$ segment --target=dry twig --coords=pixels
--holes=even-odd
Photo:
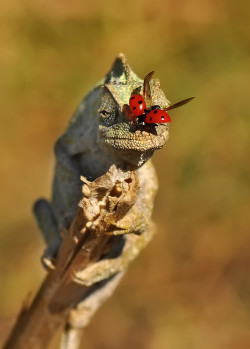
[[[113,165],[107,173],[93,182],[89,182],[83,177],[83,198],[80,203],[70,229],[65,233],[62,245],[59,251],[54,270],[50,270],[31,305],[23,308],[11,333],[3,349],[35,349],[46,348],[55,332],[67,320],[70,325],[63,336],[61,349],[78,348],[80,329],[88,323],[93,314],[107,297],[113,292],[122,275],[122,271],[111,277],[98,283],[88,279],[89,286],[80,285],[73,276],[77,273],[85,270],[87,266],[93,265],[117,245],[118,250],[121,243],[122,236],[113,234],[117,229],[117,224],[128,212],[135,202],[138,189],[138,181],[136,171],[124,171]],[[131,234],[133,239],[137,238],[135,234]]]

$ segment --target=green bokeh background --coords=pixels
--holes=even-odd
[[[0,343],[4,340],[26,295],[36,291],[45,275],[39,262],[44,246],[31,212],[32,203],[40,196],[49,196],[54,164],[53,145],[57,137],[63,132],[72,113],[83,96],[109,69],[118,52],[124,52],[133,70],[142,78],[150,71],[155,70],[167,97],[173,102],[195,95],[196,99],[188,105],[173,112],[169,141],[166,147],[153,156],[159,177],[160,187],[156,202],[154,217],[158,225],[158,236],[132,265],[114,296],[99,311],[85,332],[82,348],[123,349],[127,348],[150,349],[250,349],[250,224],[249,177],[250,173],[249,148],[250,117],[249,112],[250,90],[250,4],[244,1],[214,0],[95,1],[12,0],[0,3],[0,102],[1,120],[0,135],[1,197],[0,218],[1,222],[0,243]],[[51,344],[50,349],[58,347],[59,334]]]

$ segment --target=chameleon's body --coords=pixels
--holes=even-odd
[[[125,229],[124,233],[142,232],[150,222],[154,198],[157,187],[157,180],[153,166],[151,162],[145,163],[152,155],[154,150],[162,148],[168,137],[168,126],[164,124],[153,126],[149,128],[129,122],[124,112],[124,107],[133,93],[142,92],[143,81],[134,74],[128,65],[124,56],[120,55],[116,60],[111,70],[107,75],[83,100],[73,116],[65,133],[60,137],[55,146],[56,162],[52,199],[50,203],[45,200],[39,200],[35,206],[35,213],[41,230],[48,246],[45,256],[49,258],[55,256],[61,240],[60,233],[62,229],[69,226],[75,213],[77,205],[82,196],[80,175],[84,176],[91,181],[105,173],[113,163],[126,167],[137,168],[140,182],[140,189],[136,205],[138,213],[136,226],[130,220],[131,226]],[[158,80],[151,80],[151,86],[153,102],[163,107],[168,106],[169,102],[160,89]]]
[[[82,197],[82,184],[80,179],[81,175],[92,181],[107,172],[112,163],[122,168],[138,171],[139,187],[137,200],[127,215],[120,221],[114,234],[124,234],[125,243],[122,252],[118,256],[101,260],[75,275],[76,282],[84,284],[88,286],[116,274],[120,275],[130,262],[134,258],[150,239],[154,232],[151,217],[154,199],[157,188],[157,179],[150,158],[155,150],[163,147],[168,137],[168,124],[150,125],[141,125],[130,122],[126,115],[127,105],[131,94],[142,93],[143,81],[134,74],[128,65],[124,56],[119,55],[109,73],[83,100],[73,116],[65,133],[60,137],[55,146],[56,162],[52,199],[50,203],[44,199],[39,200],[35,206],[35,215],[48,247],[43,256],[43,262],[49,267],[53,267],[53,262],[61,243],[61,232],[70,225],[79,201]],[[158,80],[151,80],[152,101],[163,108],[168,106],[169,102],[160,88]]]

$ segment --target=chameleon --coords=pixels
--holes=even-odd
[[[121,221],[114,222],[115,228],[111,234],[120,236],[119,248],[115,247],[109,251],[105,257],[81,270],[75,272],[73,276],[75,282],[81,285],[89,286],[100,285],[97,289],[76,306],[71,312],[68,320],[69,328],[82,328],[100,305],[109,295],[119,282],[130,263],[148,243],[155,233],[155,226],[151,218],[154,204],[154,200],[158,187],[156,172],[150,159],[156,150],[163,148],[169,136],[169,127],[167,123],[159,124],[145,124],[133,122],[128,116],[130,109],[128,104],[131,95],[142,93],[144,81],[137,76],[131,69],[124,55],[120,53],[115,60],[109,72],[83,99],[73,115],[65,132],[60,136],[55,145],[55,153],[56,161],[51,200],[39,199],[34,205],[34,211],[35,217],[46,244],[46,248],[42,257],[42,262],[46,269],[56,269],[56,258],[62,242],[63,232],[69,228],[75,215],[79,202],[88,190],[88,184],[102,176],[115,166],[126,171],[135,171],[138,178],[138,190],[136,200],[132,207]],[[151,78],[150,85],[152,103],[163,108],[168,107],[170,103],[160,88],[160,80]],[[83,188],[81,178],[85,182]]]
[[[168,124],[149,125],[145,126],[131,122],[127,117],[126,111],[131,94],[140,93],[143,88],[143,82],[131,69],[124,55],[120,54],[116,59],[111,69],[103,80],[98,83],[82,101],[73,116],[64,134],[60,136],[55,145],[56,165],[51,200],[39,199],[34,206],[34,213],[39,227],[47,245],[42,260],[45,266],[53,268],[53,264],[62,240],[61,233],[63,229],[68,228],[74,216],[78,203],[82,196],[82,183],[79,177],[84,176],[87,180],[92,181],[107,172],[112,164],[123,167],[137,170],[140,186],[134,210],[139,214],[135,222],[130,222],[130,226],[125,229],[119,229],[119,234],[136,233],[142,235],[150,223],[154,199],[158,186],[156,172],[150,159],[156,149],[161,149],[165,144],[169,135]],[[150,84],[153,103],[165,108],[170,104],[160,87],[160,80],[151,80]]]

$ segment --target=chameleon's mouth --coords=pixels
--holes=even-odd
[[[165,144],[168,138],[168,127],[166,124],[152,125],[141,125],[125,123],[119,123],[108,127],[104,126],[99,126],[99,141],[110,147],[121,150],[125,150],[137,152],[143,152],[162,148]]]

